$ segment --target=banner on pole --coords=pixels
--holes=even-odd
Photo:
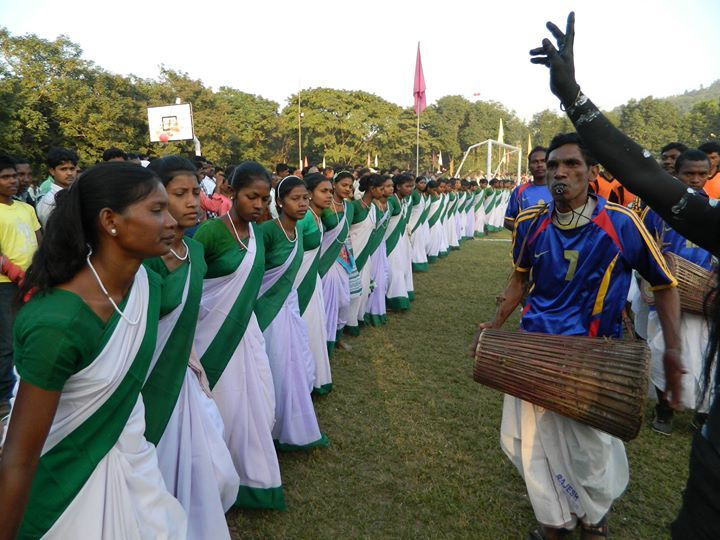
[[[420,44],[418,43],[413,91],[414,97],[414,107],[415,111],[418,116],[426,109],[426,89],[420,51]]]

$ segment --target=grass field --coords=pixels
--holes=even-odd
[[[349,340],[353,351],[337,351],[332,361],[334,392],[314,402],[321,427],[331,440],[330,448],[305,454],[281,454],[280,460],[288,512],[231,510],[227,515],[234,538],[478,538],[485,539],[524,538],[535,522],[524,484],[498,445],[502,395],[472,381],[472,361],[466,354],[477,324],[492,317],[496,296],[504,287],[510,269],[508,233],[496,233],[489,239],[471,241],[423,274],[415,274],[416,299],[408,313],[391,315],[386,327],[365,329],[360,337]],[[612,538],[652,539],[669,537],[667,527],[677,513],[686,476],[691,434],[689,412],[676,416],[675,431],[670,437],[659,436],[644,427],[639,437],[627,445],[631,474],[629,488],[613,508],[610,524]],[[508,329],[516,326],[517,317],[508,321]]]

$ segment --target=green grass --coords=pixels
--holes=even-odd
[[[511,268],[507,241],[473,240],[432,266],[427,274],[415,274],[416,300],[407,314],[392,314],[386,327],[364,329],[360,337],[347,340],[353,348],[351,352],[337,351],[332,361],[334,389],[328,396],[314,400],[320,425],[331,441],[330,448],[305,454],[281,454],[280,461],[288,512],[231,510],[227,516],[234,538],[524,538],[535,521],[524,483],[498,446],[502,395],[472,381],[472,362],[467,352],[477,324],[492,317],[496,295],[503,289]],[[639,438],[626,445],[631,473],[629,488],[612,510],[610,525],[613,538],[651,539],[668,537],[668,525],[677,513],[687,472],[690,441],[689,412],[677,416],[674,434],[666,438],[643,428]],[[509,239],[507,232],[491,235],[492,240]],[[515,316],[506,326],[513,329],[518,323]]]

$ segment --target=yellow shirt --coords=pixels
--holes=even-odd
[[[12,205],[0,204],[0,252],[12,262],[27,271],[33,256],[38,247],[35,231],[39,230],[40,226],[34,210],[29,204],[14,200]],[[7,283],[11,280],[0,272],[0,283]]]

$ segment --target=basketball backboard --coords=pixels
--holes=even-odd
[[[194,136],[192,112],[191,104],[187,103],[180,104],[154,107],[148,107],[147,112],[150,137],[150,142],[162,142],[188,140],[192,140]]]

